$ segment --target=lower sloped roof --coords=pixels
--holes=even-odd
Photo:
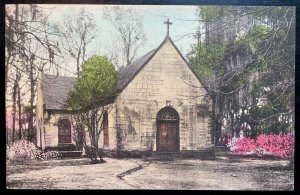
[[[43,81],[44,101],[45,106],[46,104],[46,109],[48,109],[63,110],[66,102],[68,93],[72,89],[77,78],[73,77],[62,76],[50,75],[43,75]]]

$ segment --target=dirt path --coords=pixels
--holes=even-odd
[[[182,189],[205,190],[293,190],[294,184],[294,175],[292,170],[287,170],[287,161],[276,161],[254,160],[220,160],[214,161],[208,160],[204,161],[196,160],[178,160],[169,162],[160,161],[154,162],[142,170],[130,175],[124,177],[125,181],[139,189]]]
[[[92,165],[84,165],[56,166],[20,173],[11,174],[7,176],[7,188],[30,189],[186,189],[209,190],[293,190],[294,184],[294,171],[287,169],[287,161],[248,160],[230,160],[226,159],[216,160],[184,160],[144,162],[141,160],[126,160],[106,159],[108,163]]]
[[[106,159],[107,163],[99,164],[80,165],[72,166],[56,166],[49,168],[21,173],[12,174],[7,176],[7,188],[28,189],[132,189],[132,186],[127,184],[116,177],[120,173],[138,166],[136,162],[132,160],[126,160]]]

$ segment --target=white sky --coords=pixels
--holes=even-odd
[[[155,48],[162,42],[166,35],[167,28],[164,22],[168,17],[173,24],[170,27],[170,35],[175,44],[185,57],[190,50],[191,44],[196,42],[196,39],[191,36],[183,36],[191,33],[195,33],[198,25],[196,13],[197,11],[197,6],[180,6],[158,5],[122,5],[125,7],[131,7],[135,9],[138,15],[142,19],[144,30],[146,34],[147,40],[144,46],[138,50],[137,57],[138,57]],[[103,13],[102,11],[105,5],[73,5],[62,4],[56,5],[51,4],[51,5],[44,4],[38,6],[45,8],[44,11],[52,12],[49,18],[50,21],[54,22],[62,20],[64,15],[71,15],[77,12],[84,7],[88,11],[94,14],[97,27],[99,29],[97,38],[88,46],[89,48],[87,54],[91,55],[95,54],[100,55],[105,55],[106,48],[112,48],[114,43],[112,39],[117,35],[113,27],[107,20],[103,19]],[[75,72],[75,64],[69,64],[65,67]],[[193,21],[184,21],[186,20],[195,20]],[[52,9],[46,9],[48,8],[54,8]]]

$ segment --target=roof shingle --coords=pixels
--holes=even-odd
[[[117,90],[122,90],[126,85],[132,78],[135,74],[141,67],[142,66],[146,63],[151,56],[155,53],[156,49],[154,49],[144,55],[127,66],[122,69],[119,73],[119,80],[117,86]]]
[[[48,75],[43,75],[44,98],[44,102],[46,106],[46,109],[48,109],[63,110],[67,99],[67,95],[72,88],[77,78],[73,77],[62,76]],[[155,51],[157,49],[154,49],[147,53],[124,68],[119,72],[119,80],[117,84],[117,88],[118,90],[122,90],[125,86],[132,78],[135,74],[152,55]]]
[[[46,106],[46,109],[48,109],[63,110],[67,99],[67,95],[71,89],[72,89],[77,78],[73,77],[62,76],[48,75],[43,75],[43,82],[44,98],[44,102]]]

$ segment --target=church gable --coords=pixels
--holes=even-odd
[[[203,92],[201,93],[209,94],[205,86],[200,79],[196,74],[190,67],[187,62],[174,44],[170,37],[167,36],[166,38],[158,48],[151,51],[146,54],[131,64],[124,68],[120,75],[120,79],[118,85],[118,90],[121,91],[127,87],[127,85],[131,85],[131,82],[136,82],[134,77],[141,77],[145,81],[144,83],[150,82],[151,79],[150,76],[156,77],[160,74],[168,75],[169,79],[160,79],[161,81],[168,82],[174,84],[180,82],[184,82],[187,88],[192,87],[189,85],[194,85],[194,88],[200,88]],[[157,80],[153,79],[153,84],[155,84]],[[149,72],[153,72],[149,74]]]
[[[178,121],[178,126],[170,124],[159,126],[163,130],[168,129],[175,132],[174,137],[178,136],[179,142],[173,144],[173,149],[184,150],[195,150],[210,146],[211,142],[211,120],[210,116],[211,110],[211,101],[206,90],[201,82],[190,68],[173,43],[168,36],[164,41],[150,56],[135,72],[123,87],[116,100],[116,127],[120,134],[121,145],[128,149],[152,149],[157,150],[160,145],[157,145],[160,138],[157,133],[157,113],[167,105],[175,109],[179,116]],[[207,108],[206,111],[199,111],[203,107]]]

